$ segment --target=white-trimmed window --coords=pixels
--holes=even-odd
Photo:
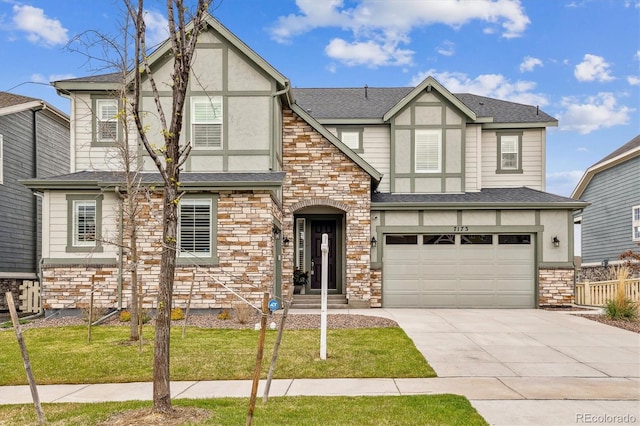
[[[519,148],[518,136],[514,135],[503,135],[500,139],[500,170],[519,170]]]
[[[118,101],[115,99],[96,99],[95,103],[96,121],[95,125],[96,141],[99,142],[115,142],[118,138]]]
[[[193,97],[191,100],[191,139],[194,148],[216,149],[222,147],[222,97]]]
[[[442,169],[441,165],[442,161],[442,155],[441,130],[431,130],[417,129],[415,132],[415,173],[440,173]]]
[[[180,201],[178,239],[179,257],[197,257],[199,256],[210,257],[212,250],[212,203],[211,199],[184,199]]]
[[[97,208],[96,200],[73,200],[73,234],[72,239],[74,247],[96,247],[96,236]]]
[[[0,134],[0,184],[3,184],[4,168],[3,141],[3,135]]]
[[[640,205],[636,206],[632,206],[632,225],[633,237],[633,241],[640,241]]]
[[[340,138],[344,144],[352,150],[356,151],[361,149],[361,131],[353,130],[340,130]]]

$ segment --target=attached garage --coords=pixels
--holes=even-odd
[[[383,307],[472,308],[532,308],[536,306],[535,289],[535,247],[534,234],[386,234],[384,238],[382,301]]]

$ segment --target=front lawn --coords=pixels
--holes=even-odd
[[[465,426],[488,425],[464,397],[455,395],[412,395],[408,396],[343,397],[288,397],[270,398],[267,404],[258,401],[253,420],[253,425],[309,425],[450,425]],[[133,401],[92,404],[43,404],[43,410],[48,423],[69,426],[103,424],[115,425],[134,424],[140,413],[127,411],[151,406],[149,402]],[[248,403],[248,399],[222,398],[203,400],[176,400],[172,403],[175,408],[188,407],[195,407],[208,410],[202,420],[186,419],[190,425],[238,425],[245,424]],[[37,424],[36,417],[32,406],[24,405],[0,406],[0,424]],[[171,424],[185,424],[176,419]]]
[[[380,328],[327,330],[327,361],[319,360],[319,330],[285,330],[274,378],[301,378],[434,377],[435,373],[402,329],[396,327]],[[144,332],[145,343],[141,354],[136,343],[128,343],[129,327],[98,326],[92,329],[92,342],[87,344],[87,327],[32,328],[23,332],[36,382],[42,384],[108,383],[152,381],[153,328],[145,325]],[[228,380],[252,378],[257,348],[258,332],[250,330],[212,329],[189,328],[185,339],[181,338],[181,329],[172,329],[171,350],[171,379],[176,381],[195,380]],[[0,386],[27,384],[21,356],[13,330],[0,332]],[[277,331],[269,331],[266,338],[262,376],[266,378]]]

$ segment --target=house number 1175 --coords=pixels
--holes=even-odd
[[[469,230],[468,226],[454,226],[454,232],[465,232]]]

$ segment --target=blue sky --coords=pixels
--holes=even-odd
[[[225,0],[215,2],[211,9],[213,15],[248,45],[291,80],[294,87],[385,87],[414,86],[430,74],[455,94],[464,92],[535,105],[560,120],[559,127],[549,129],[547,135],[547,191],[569,196],[585,169],[640,133],[640,0],[270,0]],[[48,86],[49,81],[95,74],[83,56],[64,48],[74,36],[88,30],[117,35],[123,7],[120,0],[0,0],[0,90],[43,99],[64,111],[69,112],[69,103]],[[149,38],[160,41],[165,35],[164,0],[146,0]]]

